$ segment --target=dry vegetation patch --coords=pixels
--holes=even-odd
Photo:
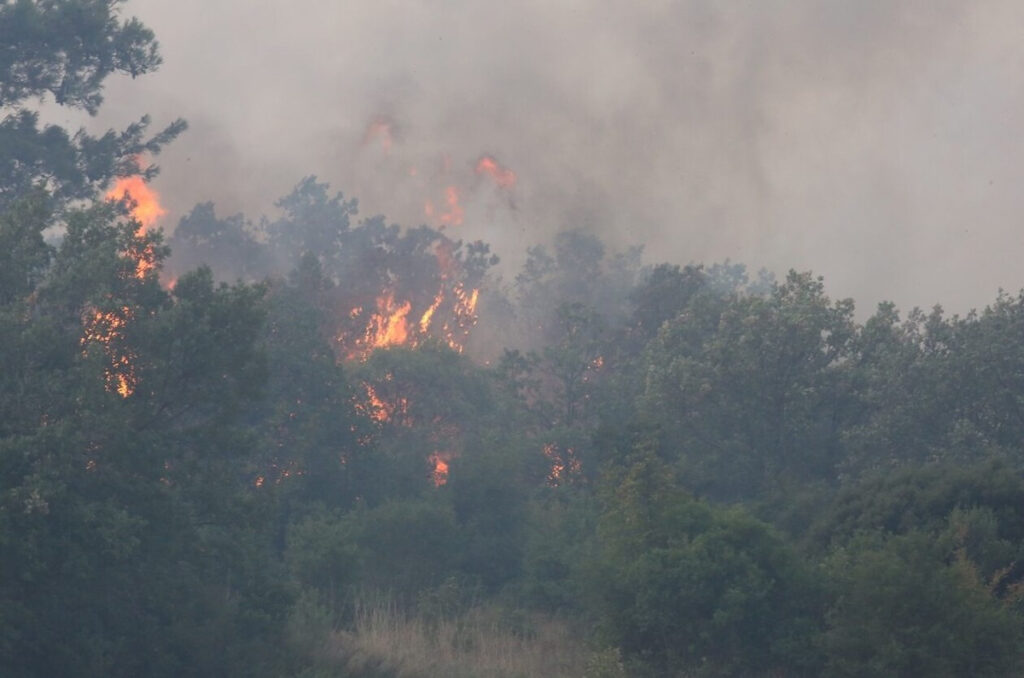
[[[495,608],[474,607],[466,611],[437,618],[428,616],[412,616],[385,602],[358,606],[351,630],[334,630],[323,649],[322,663],[335,666],[347,675],[362,678],[423,678],[441,676],[456,678],[512,678],[542,676],[557,678],[583,678],[588,674],[587,667],[593,658],[584,641],[565,621],[539,616],[510,618]]]

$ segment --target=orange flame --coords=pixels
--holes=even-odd
[[[439,214],[432,201],[426,200],[424,207],[424,213],[429,219],[436,220],[439,224],[453,226],[458,226],[462,224],[464,219],[464,209],[460,203],[460,193],[457,186],[451,185],[445,188],[444,195],[444,211]]]
[[[420,320],[419,326],[422,333],[426,334],[429,330],[432,318],[435,313],[440,306],[444,298],[443,290],[439,291],[430,307],[426,310]]]
[[[443,222],[450,225],[457,226],[462,224],[464,216],[464,211],[459,203],[460,197],[457,187],[453,186],[448,186],[445,191],[445,197],[448,210],[440,216]]]
[[[417,347],[430,335],[440,338],[453,350],[459,353],[464,351],[464,344],[477,320],[476,309],[479,297],[479,289],[468,289],[460,282],[450,287],[444,284],[417,320],[411,317],[412,301],[397,302],[393,291],[389,291],[376,300],[377,311],[371,314],[362,332],[354,337],[343,331],[337,338],[338,343],[345,347],[347,360],[366,359],[375,349],[397,346]],[[435,329],[435,320],[446,299],[451,299],[443,321],[438,321]],[[349,317],[356,320],[364,313],[360,306],[349,311]]]
[[[445,323],[443,330],[444,340],[451,349],[459,353],[463,352],[465,342],[472,328],[477,322],[476,308],[479,296],[479,289],[474,289],[467,291],[463,283],[459,282],[452,289],[453,298],[452,323]]]
[[[253,485],[256,489],[264,487],[269,479],[273,479],[274,485],[280,485],[284,480],[293,476],[303,476],[307,473],[293,461],[283,463],[283,465],[275,461],[270,463],[265,473],[261,473],[254,478]]]
[[[134,203],[130,213],[142,226],[145,231],[154,225],[156,221],[167,214],[166,210],[161,206],[158,193],[153,189],[140,176],[120,177],[105,196],[109,200],[119,201],[128,198]]]
[[[417,303],[415,313],[413,300],[398,300],[394,289],[388,290],[375,300],[375,310],[355,305],[346,315],[360,329],[344,329],[335,337],[347,360],[365,360],[374,349],[400,345],[415,349],[429,337],[440,339],[454,351],[461,353],[472,329],[478,320],[476,310],[479,298],[479,289],[466,287],[462,281],[452,282],[458,277],[460,261],[454,256],[452,241],[444,239],[434,247],[438,267],[439,287],[426,309]]]
[[[449,463],[454,455],[449,452],[442,452],[438,451],[430,455],[429,460],[433,465],[431,476],[434,483],[435,487],[439,487],[447,483],[449,472]]]
[[[132,203],[131,215],[141,225],[136,236],[141,236],[163,216],[167,214],[166,210],[160,205],[158,193],[153,189],[139,176],[120,177],[106,195],[107,200],[119,201],[127,199]],[[135,261],[135,276],[141,280],[156,267],[154,249],[149,243],[128,252],[128,257]]]
[[[460,282],[455,288],[455,293],[457,300],[457,310],[459,310],[461,315],[474,316],[479,296],[479,289],[473,289],[467,293]]]
[[[543,454],[551,464],[549,473],[547,477],[547,484],[552,487],[557,487],[571,481],[573,477],[578,475],[581,470],[581,464],[572,447],[565,448],[564,454],[557,444],[550,443],[543,446]]]
[[[377,299],[378,313],[373,314],[364,334],[365,346],[369,349],[405,344],[409,336],[407,317],[411,309],[411,302],[407,301],[396,305],[393,291],[390,291]]]
[[[110,361],[110,365],[105,371],[106,386],[109,391],[117,393],[125,399],[134,393],[138,380],[133,363],[134,357],[130,351],[118,346],[124,335],[124,329],[133,315],[132,309],[126,305],[116,312],[106,312],[94,310],[84,320],[84,329],[80,344],[84,347],[91,343],[101,344],[104,353]]]
[[[367,394],[367,404],[359,408],[365,412],[371,418],[379,423],[383,423],[389,420],[391,415],[389,409],[379,397],[376,392],[370,384],[364,382],[364,386]]]
[[[504,189],[512,189],[516,184],[517,180],[517,176],[515,172],[500,165],[493,157],[484,154],[477,163],[475,170],[478,175],[489,175],[497,186]]]
[[[356,402],[356,409],[380,424],[391,421],[396,414],[401,416],[400,424],[407,425],[411,423],[408,416],[408,400],[400,397],[395,403],[387,403],[381,399],[371,384],[363,381],[363,385],[368,400],[364,403]]]

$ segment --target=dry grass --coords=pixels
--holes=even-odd
[[[406,615],[385,601],[357,607],[353,630],[333,632],[322,651],[321,664],[337,667],[341,675],[363,678],[423,678],[443,676],[453,678],[525,678],[530,677],[583,678],[593,658],[580,638],[563,622],[548,618],[537,617],[511,622],[495,609],[475,607],[465,612],[434,619]]]

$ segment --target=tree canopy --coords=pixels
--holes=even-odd
[[[823,280],[809,272],[753,276],[739,263],[644,265],[639,248],[619,252],[575,225],[528,250],[522,270],[506,285],[487,242],[463,242],[446,230],[359,217],[358,202],[312,176],[301,179],[270,218],[219,214],[211,201],[194,206],[166,241],[161,228],[144,228],[127,205],[100,194],[114,177],[155,173],[144,161],[185,128],[180,120],[150,136],[147,120],[97,137],[40,123],[39,100],[96,113],[108,75],[145,75],[161,63],[154,35],[112,0],[8,0],[0,4],[0,544],[0,671],[5,676],[317,676],[538,675],[538,670],[442,668],[441,656],[481,651],[480,630],[511,641],[521,657],[556,635],[564,661],[544,664],[552,676],[1016,676],[1021,671],[1024,609],[1024,295],[1000,294],[989,307],[962,317],[883,304],[861,321],[851,299],[830,299]],[[431,657],[395,665],[413,636],[429,644]]]

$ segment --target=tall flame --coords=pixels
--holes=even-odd
[[[476,310],[479,298],[479,289],[467,287],[462,281],[452,282],[458,275],[458,261],[453,254],[451,241],[441,241],[435,251],[438,267],[439,287],[429,305],[414,313],[412,300],[397,301],[395,289],[388,290],[376,298],[373,310],[369,312],[362,306],[353,307],[346,315],[362,329],[354,331],[347,330],[340,333],[336,339],[343,348],[345,357],[350,360],[367,358],[374,349],[396,346],[418,347],[428,337],[440,338],[454,351],[461,353],[470,332],[477,322]]]
[[[132,203],[131,215],[140,225],[137,236],[141,236],[147,231],[162,217],[167,214],[166,210],[161,206],[158,193],[153,189],[139,176],[120,177],[106,195],[107,200],[119,201],[127,199]],[[128,256],[135,262],[135,276],[141,280],[156,267],[154,251],[152,245],[147,244],[127,252]]]
[[[156,221],[168,213],[161,205],[159,194],[139,176],[132,176],[119,178],[105,196],[109,200],[119,201],[128,198],[134,203],[130,213],[142,226],[144,231],[152,227]]]
[[[444,297],[443,290],[439,291],[430,307],[425,311],[420,320],[419,326],[421,332],[425,334],[429,331],[430,326],[433,316],[443,301]]]
[[[411,302],[407,301],[400,304],[396,304],[393,291],[389,291],[377,299],[378,313],[373,315],[364,335],[366,347],[372,349],[405,344],[409,337],[409,330],[407,317],[411,309]]]

